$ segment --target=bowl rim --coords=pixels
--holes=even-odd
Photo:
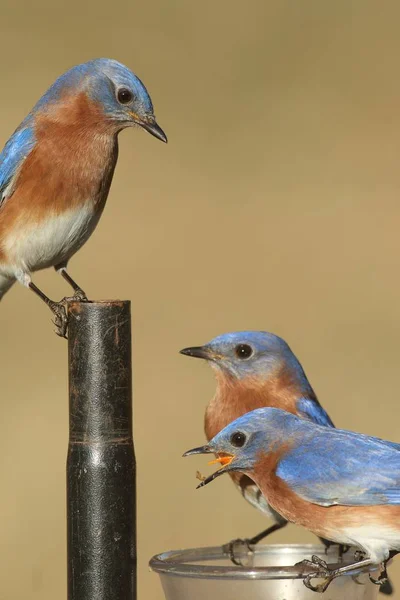
[[[205,565],[197,565],[192,563],[196,561],[204,561],[222,558],[230,558],[225,546],[211,546],[167,551],[153,556],[149,562],[149,566],[151,570],[163,575],[194,578],[217,579],[253,580],[284,579],[300,579],[309,573],[316,570],[307,566],[300,567],[295,565],[263,567],[253,567]],[[326,555],[324,546],[313,544],[272,544],[261,546],[256,546],[253,550],[255,554],[266,554],[270,555],[283,554],[291,555],[302,552],[302,559],[309,554],[310,560],[313,553],[319,555],[338,558],[337,546],[329,549]],[[348,561],[344,556],[343,562],[330,562],[331,567],[354,563],[353,553],[349,551]],[[351,576],[361,572],[366,572],[366,569],[351,570]]]

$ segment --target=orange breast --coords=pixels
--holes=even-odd
[[[297,385],[283,369],[278,369],[274,377],[270,377],[267,382],[249,378],[238,380],[219,371],[216,372],[217,382],[217,393],[206,409],[205,418],[205,432],[207,440],[211,439],[231,422],[250,411],[264,407],[274,407],[296,414],[296,399],[301,395]],[[233,481],[242,488],[242,492],[248,486],[255,484],[247,475],[235,472],[230,474]]]
[[[35,124],[35,135],[37,143],[22,165],[12,197],[7,200],[0,210],[0,254],[1,252],[1,241],[14,226],[23,222],[38,223],[48,215],[57,214],[80,205],[91,198],[99,211],[103,209],[106,200],[117,158],[117,144],[115,131],[106,126],[100,108],[89,101],[85,94],[72,98],[66,98],[56,111],[37,117]]]
[[[267,381],[249,378],[238,380],[217,370],[217,393],[206,409],[205,418],[205,432],[208,440],[212,439],[215,435],[234,420],[253,410],[264,407],[276,407],[296,415],[296,402],[301,394],[297,384],[284,369],[280,367],[273,377],[269,377]]]

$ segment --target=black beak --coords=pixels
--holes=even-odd
[[[207,445],[205,445],[200,447],[194,448],[185,452],[182,457],[185,457],[198,454],[204,454],[211,453],[215,452]]]
[[[165,143],[167,143],[167,137],[163,130],[161,128],[157,123],[156,121],[140,121],[140,126],[151,134],[158,139],[164,142]]]
[[[216,478],[230,470],[227,466],[219,469],[215,472],[202,481],[196,488],[197,489],[206,485],[211,482]],[[185,457],[197,454],[204,454],[215,453],[215,450],[212,449],[207,445],[199,447],[189,450],[182,455]]]
[[[201,482],[196,488],[197,489],[204,486],[208,484],[214,480],[221,475],[222,475],[228,471],[230,469],[228,469],[224,467],[220,469],[219,469],[202,481]]]
[[[180,353],[187,356],[204,359],[208,360],[212,359],[210,351],[206,346],[199,346],[197,347],[190,347],[180,350]]]

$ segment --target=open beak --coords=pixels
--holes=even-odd
[[[216,464],[221,464],[221,467],[215,472],[205,479],[198,485],[196,489],[205,486],[219,476],[231,470],[227,467],[231,464],[235,457],[234,455],[229,455],[225,454],[224,456],[220,456],[213,460],[208,463],[209,465]],[[214,450],[207,445],[195,448],[184,453],[183,456],[184,457],[196,454],[214,453]]]
[[[141,127],[158,139],[167,144],[167,136],[161,128],[157,123],[155,119],[150,117],[148,118],[143,117],[139,117],[136,113],[132,112],[131,114],[134,121]]]

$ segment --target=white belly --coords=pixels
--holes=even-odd
[[[19,271],[29,272],[60,264],[66,261],[87,241],[97,224],[100,217],[101,211],[94,212],[93,202],[87,202],[84,206],[67,211],[59,215],[54,215],[39,223],[31,226],[22,223],[12,231],[4,241],[3,245],[7,259],[8,267]]]
[[[359,546],[365,550],[369,558],[376,564],[378,564],[387,559],[391,550],[400,550],[400,528],[386,524],[365,524],[358,527],[350,527],[343,530],[337,535],[340,537],[340,543]]]

